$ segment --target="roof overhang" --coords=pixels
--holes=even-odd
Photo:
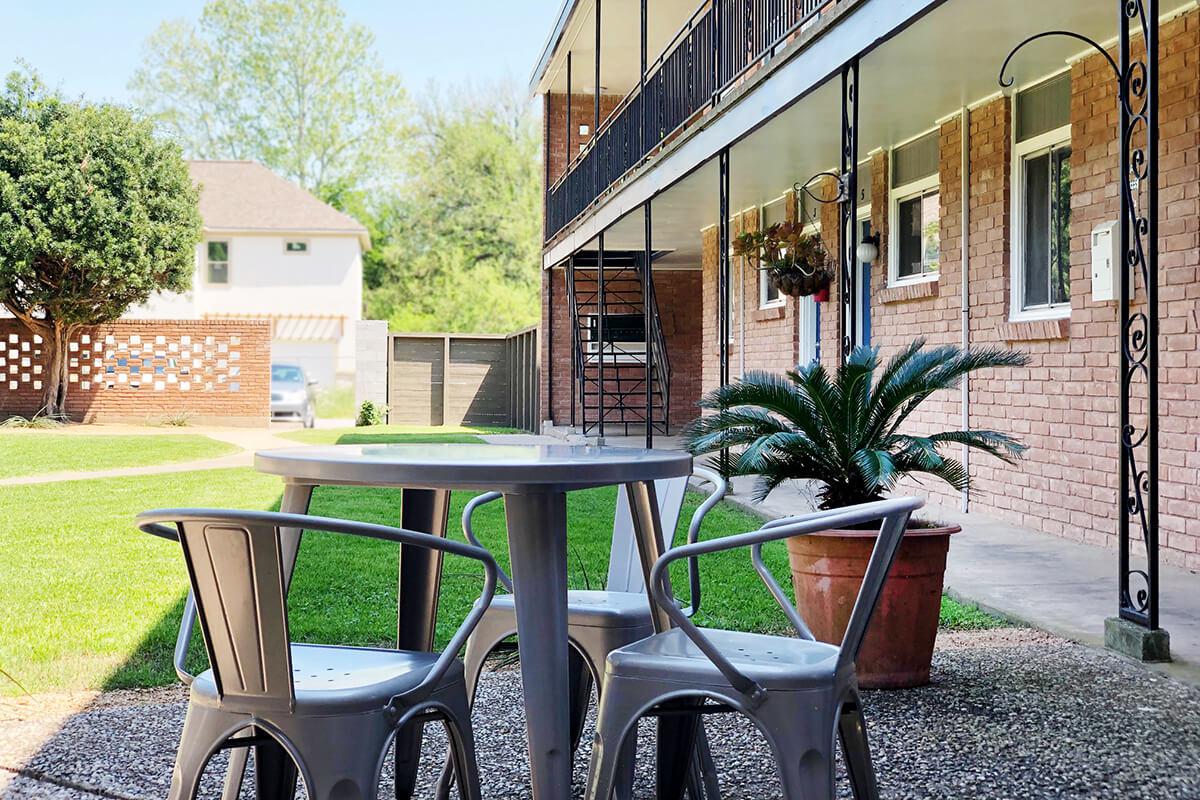
[[[529,82],[529,94],[531,98],[538,94],[538,88],[561,41],[570,20],[575,11],[585,0],[563,0],[554,25],[543,47],[540,55],[531,74]]]
[[[202,229],[204,235],[223,235],[268,236],[325,237],[353,237],[358,240],[363,252],[370,250],[372,246],[369,232],[364,228],[356,230],[350,229],[291,229],[269,228],[235,227],[214,227],[206,225]]]

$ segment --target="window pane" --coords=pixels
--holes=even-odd
[[[1024,243],[1023,308],[1049,304],[1050,240],[1050,154],[1043,154],[1025,159],[1024,165],[1024,212],[1023,225]]]
[[[1070,301],[1070,249],[1071,190],[1070,147],[1063,147],[1054,151],[1052,156],[1054,164],[1056,180],[1054,203],[1054,269],[1051,276],[1051,303],[1065,303]]]
[[[228,283],[228,263],[211,262],[208,266],[208,282],[216,284],[224,284]]]
[[[1016,141],[1021,142],[1041,134],[1069,124],[1070,120],[1070,104],[1071,88],[1070,73],[1064,73],[1036,86],[1019,93],[1016,100]]]
[[[935,272],[939,269],[940,257],[940,192],[931,192],[923,197],[921,201],[922,213],[923,265],[923,272]]]
[[[917,180],[936,174],[938,170],[939,158],[939,131],[934,131],[926,136],[895,149],[893,160],[892,187],[899,187]]]
[[[766,304],[776,301],[780,298],[780,294],[778,288],[772,284],[766,271],[760,271],[760,279],[763,283],[763,288],[762,293],[763,303]]]
[[[211,241],[207,243],[208,257],[209,261],[223,262],[228,261],[228,242],[218,241]]]
[[[923,256],[921,198],[917,197],[899,202],[898,213],[898,252],[899,256],[898,273],[901,278],[921,274],[923,267]]]

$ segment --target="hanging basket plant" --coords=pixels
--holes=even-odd
[[[764,230],[742,233],[734,239],[733,255],[748,258],[758,269],[767,271],[770,283],[782,294],[795,297],[816,296],[819,301],[828,298],[828,290],[833,277],[828,255],[819,237],[802,233],[800,225],[790,222],[773,224]]]

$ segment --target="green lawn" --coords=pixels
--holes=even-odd
[[[316,429],[303,429],[277,434],[282,438],[290,439],[305,444],[419,443],[441,442],[460,443],[481,443],[480,434],[512,433],[519,431],[502,428],[459,427],[447,426],[426,427],[403,425],[379,425],[381,426]]]
[[[171,651],[187,582],[176,545],[139,533],[131,524],[135,512],[153,507],[210,506],[276,509],[281,488],[277,479],[244,468],[165,475],[11,487],[0,493],[0,665],[30,691],[160,685],[172,681]],[[304,539],[291,596],[292,636],[301,641],[372,645],[388,643],[394,636],[397,548],[384,543],[328,534],[310,534]],[[787,631],[786,621],[754,574],[746,551],[709,556],[701,561],[705,592],[702,624],[777,632]],[[569,574],[571,586],[601,588],[606,572],[615,488],[575,492],[568,498],[571,533]],[[378,489],[327,487],[316,492],[312,513],[392,524],[397,516],[397,492]],[[481,581],[476,563],[450,556],[445,567],[438,637],[444,643],[478,593]],[[712,511],[703,535],[718,536],[755,528],[759,521],[727,505]],[[476,529],[506,567],[502,507],[494,504],[481,510]],[[767,561],[787,586],[786,550],[781,542],[765,549]],[[451,519],[457,520],[468,495],[455,494]],[[960,619],[962,607],[947,601],[948,621]],[[689,494],[683,520],[688,519],[700,496]],[[197,636],[194,659],[203,662]],[[5,684],[0,693],[13,693],[17,688]]]
[[[69,434],[30,430],[0,431],[0,478],[4,478],[70,470],[93,470],[175,463],[223,456],[238,451],[236,446],[197,434],[115,435]]]
[[[353,419],[357,413],[355,405],[355,391],[353,386],[343,385],[336,385],[331,387],[319,389],[316,394],[316,413],[318,417],[330,419]]]

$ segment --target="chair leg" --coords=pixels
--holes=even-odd
[[[608,678],[606,682],[600,705],[592,754],[587,795],[588,800],[610,800],[615,790],[631,789],[636,755],[636,735],[639,711],[655,700],[654,687],[634,681]]]
[[[581,738],[591,695],[592,677],[586,658],[572,646],[569,650],[568,667],[570,671],[571,733],[571,749],[573,754],[577,749]]]
[[[292,800],[296,793],[298,774],[295,763],[283,747],[276,742],[272,741],[254,746],[256,797],[260,800]]]
[[[189,704],[173,771],[169,796],[170,800],[193,800],[196,795],[201,777],[210,755],[221,742],[224,733],[230,729],[235,720],[230,714],[201,706]]]
[[[879,796],[877,783],[869,748],[866,726],[859,698],[855,695],[843,703],[839,713],[838,726],[839,736],[853,793],[855,800],[878,800]]]
[[[222,800],[238,800],[244,780],[246,768],[249,760],[250,747],[233,748],[229,752],[229,761],[222,793]],[[248,731],[245,735],[249,735],[253,731]],[[235,738],[244,735],[238,734]]]
[[[481,791],[472,726],[470,716],[470,708],[465,690],[457,697],[451,696],[445,701],[446,709],[446,729],[449,742],[449,750],[457,783],[459,787],[460,800],[481,800]]]
[[[477,632],[468,639],[463,659],[466,695],[471,705],[473,705],[479,679],[485,665],[486,659],[493,649],[503,641],[504,637],[497,638],[490,636],[484,641]],[[447,751],[439,779],[434,791],[434,800],[449,800],[450,790],[455,781],[454,757],[453,742]]]
[[[816,692],[781,692],[769,696],[764,704],[753,712],[768,735],[778,767],[784,800],[834,800],[834,732],[836,708],[830,699]]]

